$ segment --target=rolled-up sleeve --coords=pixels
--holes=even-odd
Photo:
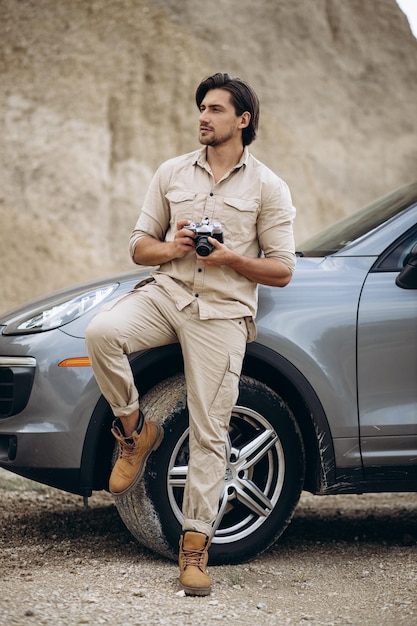
[[[275,175],[268,177],[264,182],[262,203],[260,212],[258,217],[257,228],[259,243],[265,257],[279,258],[289,269],[293,274],[296,264],[295,245],[293,231],[293,223],[296,213],[295,207],[293,206],[291,194],[288,186],[282,179],[278,179]]]
[[[137,243],[141,238],[149,236],[163,241],[169,227],[170,219],[170,211],[169,204],[165,195],[165,190],[167,186],[169,178],[167,164],[163,163],[157,170],[152,179],[143,203],[142,208],[134,229],[131,234],[129,242],[129,251],[133,260],[135,247]]]

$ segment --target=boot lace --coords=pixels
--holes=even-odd
[[[195,566],[202,570],[203,564],[203,558],[205,550],[204,548],[201,550],[183,550],[182,556],[184,568],[191,566]]]
[[[119,441],[119,458],[123,458],[131,462],[135,455],[135,447],[133,439],[122,438]]]

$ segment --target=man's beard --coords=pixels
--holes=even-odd
[[[221,145],[227,142],[233,138],[235,129],[234,127],[230,129],[229,133],[224,135],[218,136],[214,133],[206,136],[202,136],[200,131],[199,140],[202,145],[214,147]]]

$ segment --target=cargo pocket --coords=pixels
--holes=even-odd
[[[231,410],[237,401],[239,393],[239,383],[243,360],[243,356],[236,354],[230,353],[227,368],[223,379],[212,404],[209,411],[209,416],[218,419],[228,422]]]

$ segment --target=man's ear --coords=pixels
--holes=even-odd
[[[246,128],[249,126],[251,118],[251,114],[247,111],[245,111],[241,116],[241,121],[239,125],[239,128],[242,129]]]

